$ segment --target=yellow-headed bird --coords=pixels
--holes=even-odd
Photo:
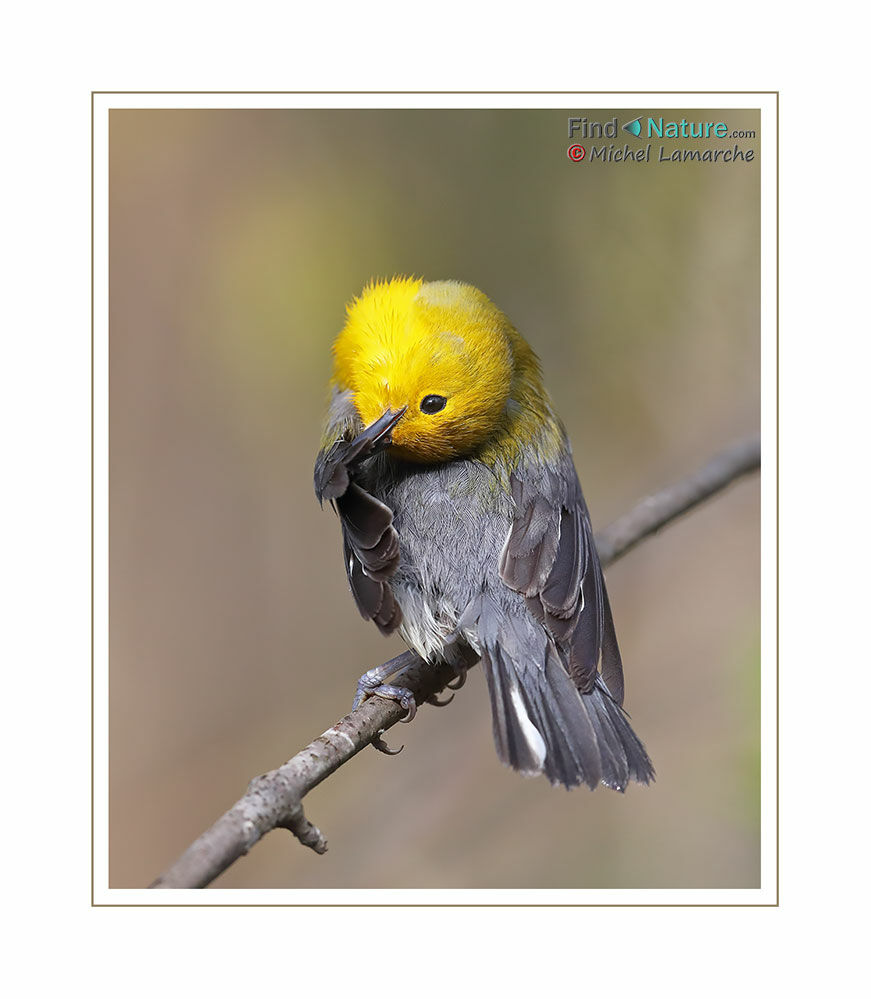
[[[496,747],[502,761],[524,774],[544,773],[553,784],[625,787],[630,779],[647,783],[654,777],[651,762],[623,713],[623,672],[606,589],[589,518],[565,432],[552,408],[534,352],[506,317],[480,290],[460,282],[398,278],[370,284],[348,307],[346,324],[335,343],[332,397],[314,477],[318,499],[334,501],[342,523],[346,571],[359,611],[388,635],[397,629],[413,651],[428,661],[447,661],[460,675],[480,658],[489,687]],[[409,690],[384,682],[414,655],[408,653],[362,677],[358,697],[377,694],[398,699],[412,715],[415,705]]]

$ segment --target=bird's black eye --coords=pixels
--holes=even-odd
[[[423,398],[420,404],[420,408],[423,413],[430,415],[434,414],[440,411],[445,407],[447,400],[444,396],[431,394]]]

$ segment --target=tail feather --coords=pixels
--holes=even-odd
[[[655,771],[644,747],[629,723],[628,717],[621,707],[612,698],[605,688],[599,701],[604,707],[614,731],[618,733],[628,768],[629,779],[644,784],[648,784],[655,779]]]
[[[544,664],[517,664],[497,645],[483,650],[482,657],[492,706],[494,738],[498,754],[503,762],[526,775],[544,773],[553,784],[562,784],[568,788],[584,784],[594,789],[599,783],[623,791],[630,779],[647,784],[654,778],[654,770],[643,746],[633,731],[624,713],[599,677],[590,693],[580,694],[563,667],[556,651],[549,645]]]
[[[611,788],[621,790],[625,789],[629,778],[629,764],[625,741],[607,710],[605,703],[607,696],[594,687],[596,694],[582,695],[582,703],[588,703],[591,711],[595,712],[597,737],[602,756],[602,783]]]
[[[485,656],[484,661],[489,667],[490,661],[498,664],[496,668],[487,668],[487,677],[491,701],[494,737],[500,758],[521,773],[532,775],[540,773],[546,754],[546,745],[540,730],[534,728],[529,718],[516,677],[510,666],[510,662],[503,658],[501,651],[496,648],[492,660]]]

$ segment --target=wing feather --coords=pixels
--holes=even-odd
[[[542,623],[558,649],[565,668],[581,693],[591,692],[599,674],[617,705],[623,702],[623,671],[603,576],[596,549],[590,519],[569,453],[553,471],[512,472],[511,489],[515,507],[514,518],[500,563],[500,575],[508,587],[523,595],[533,616]]]
[[[351,590],[362,618],[373,621],[382,633],[390,634],[401,624],[401,612],[388,583],[371,578],[365,571],[345,535],[345,546],[346,569]]]
[[[386,505],[366,491],[355,481],[350,481],[346,492],[334,500],[345,532],[348,544],[361,564],[363,571],[371,578],[383,581],[393,576],[399,562],[399,538],[393,526],[393,513]]]
[[[314,478],[315,491],[319,501],[329,500],[333,505],[342,523],[344,562],[351,591],[363,619],[373,620],[381,632],[388,635],[400,626],[402,615],[389,582],[398,567],[400,559],[400,541],[393,524],[393,511],[364,488],[358,480],[359,467],[371,454],[378,435],[378,424],[364,430],[361,426],[350,393],[335,391],[331,409],[331,427],[337,438],[323,448],[316,458]]]

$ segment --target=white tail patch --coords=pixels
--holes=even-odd
[[[546,745],[542,736],[530,719],[514,676],[512,675],[510,681],[510,698],[518,719],[522,733],[536,761],[537,772],[541,772],[546,756]]]

